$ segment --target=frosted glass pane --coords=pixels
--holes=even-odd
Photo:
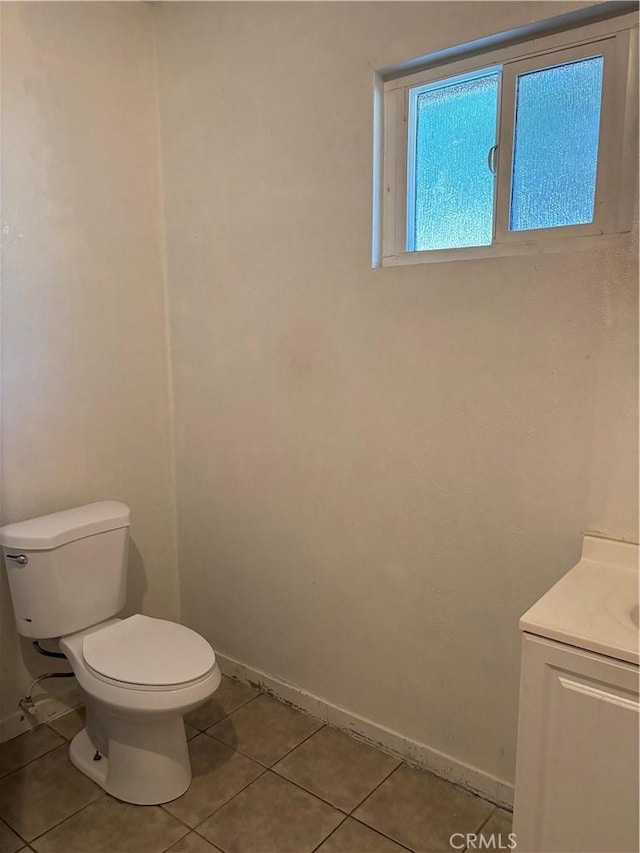
[[[416,107],[414,249],[421,250],[489,245],[492,241],[494,177],[487,164],[487,154],[495,142],[500,71],[493,71],[488,75],[430,89],[418,95]]]
[[[593,221],[603,69],[603,58],[599,56],[521,75],[517,79],[514,153],[510,218],[510,230],[515,231],[589,223]]]

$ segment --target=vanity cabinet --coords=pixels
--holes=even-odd
[[[523,636],[514,826],[519,853],[618,853],[638,850],[638,728],[639,722],[638,665],[616,659],[525,632]]]

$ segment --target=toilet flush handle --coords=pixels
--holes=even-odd
[[[15,555],[5,554],[6,558],[14,561],[22,565],[26,565],[28,562],[28,557],[23,554]]]

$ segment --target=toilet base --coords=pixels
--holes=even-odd
[[[108,726],[108,755],[101,754],[100,760],[93,760],[97,749],[85,727],[73,739],[70,745],[69,756],[74,766],[114,797],[125,802],[141,805],[153,805],[168,802],[182,795],[189,787],[192,776],[182,716],[163,717],[151,723],[148,719],[140,720],[109,715]]]
[[[69,747],[69,756],[72,763],[75,767],[95,782],[104,789],[108,771],[109,759],[105,756],[101,756],[100,760],[93,760],[97,750],[91,741],[86,727],[74,736]]]

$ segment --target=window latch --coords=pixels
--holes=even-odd
[[[490,172],[495,175],[496,173],[496,156],[498,148],[498,144],[494,144],[489,150],[487,154],[487,165]]]

